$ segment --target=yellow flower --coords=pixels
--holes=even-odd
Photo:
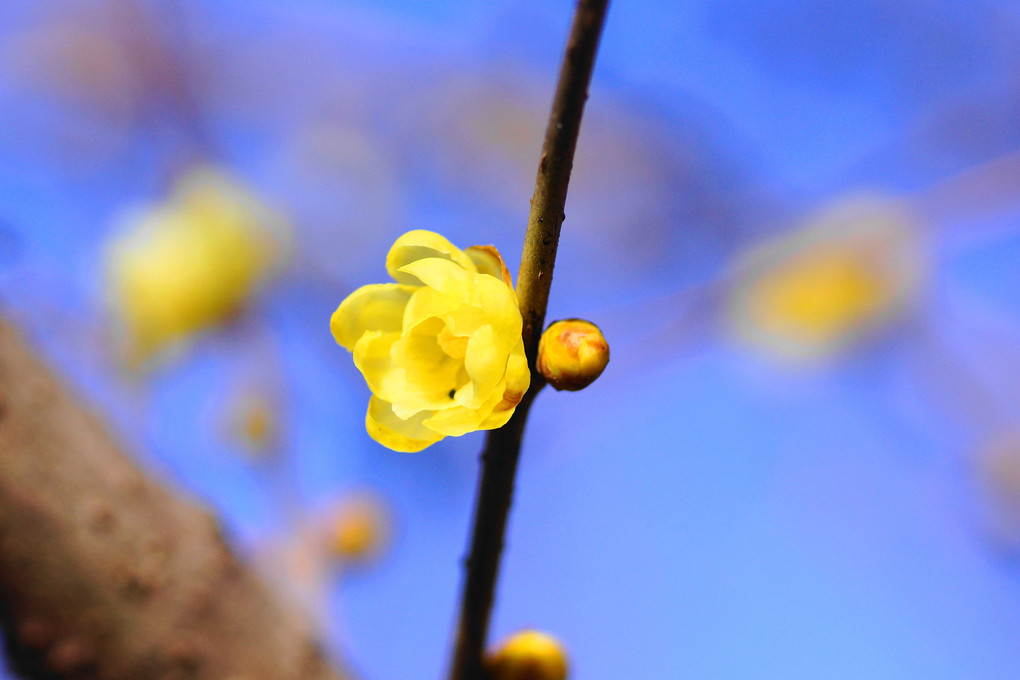
[[[182,178],[170,200],[143,213],[129,232],[115,239],[109,247],[107,270],[111,302],[127,340],[129,358],[141,362],[169,346],[221,322],[237,312],[278,263],[286,235],[282,220],[229,180],[211,169],[199,169]]]
[[[903,306],[915,290],[921,266],[914,218],[896,202],[869,197],[855,197],[843,200],[817,214],[793,234],[755,248],[742,259],[730,309],[737,331],[745,338],[787,358],[818,358],[844,347],[865,332],[881,325]]]
[[[522,319],[506,267],[498,252],[490,246],[474,246],[462,251],[438,234],[417,229],[400,236],[388,253],[386,267],[396,283],[367,285],[356,290],[342,302],[331,318],[331,330],[338,344],[350,350],[372,393],[366,417],[367,432],[378,442],[396,451],[419,451],[447,436],[457,436],[477,430],[498,428],[508,420],[531,383],[521,335]]]

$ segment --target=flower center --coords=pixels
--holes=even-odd
[[[408,387],[433,404],[432,408],[440,407],[439,403],[453,400],[458,389],[470,381],[464,365],[464,358],[469,338],[455,335],[441,318],[433,317],[422,322],[405,332],[393,347],[395,361],[405,367]]]
[[[442,329],[436,337],[438,344],[442,351],[452,358],[463,359],[466,353],[468,341],[468,337],[454,335],[448,325],[444,325]]]

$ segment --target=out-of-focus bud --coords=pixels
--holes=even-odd
[[[568,319],[552,323],[542,335],[539,346],[537,362],[537,369],[555,389],[574,391],[582,389],[595,380],[603,371],[609,361],[609,346],[599,328],[590,322],[578,319]]]
[[[268,394],[257,392],[243,395],[231,405],[232,410],[230,414],[233,438],[243,445],[252,460],[263,458],[269,453],[278,435],[278,407]]]
[[[1007,551],[1013,554],[1020,552],[1020,431],[1015,428],[1000,432],[981,444],[975,457],[977,498],[981,521],[988,537],[996,543],[997,549]]]
[[[383,501],[373,494],[363,493],[348,499],[343,503],[336,513],[332,530],[332,548],[334,553],[343,560],[360,562],[369,560],[379,554],[388,541],[389,535],[389,514]]]
[[[505,640],[498,649],[487,657],[486,664],[493,680],[566,680],[568,669],[568,663],[564,649],[557,639],[547,634],[532,630],[526,630],[518,633]]]

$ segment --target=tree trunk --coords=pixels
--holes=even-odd
[[[337,680],[345,676],[330,667],[301,617],[285,609],[231,551],[214,516],[194,502],[185,500],[145,475],[125,456],[97,418],[82,407],[28,349],[8,323],[0,319],[0,616],[12,669],[29,679],[98,678],[113,680],[182,679],[205,680]]]

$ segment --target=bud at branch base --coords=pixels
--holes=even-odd
[[[486,664],[492,680],[566,680],[568,663],[564,649],[557,639],[547,634],[533,630],[524,630],[506,639],[498,649],[487,657]]]

